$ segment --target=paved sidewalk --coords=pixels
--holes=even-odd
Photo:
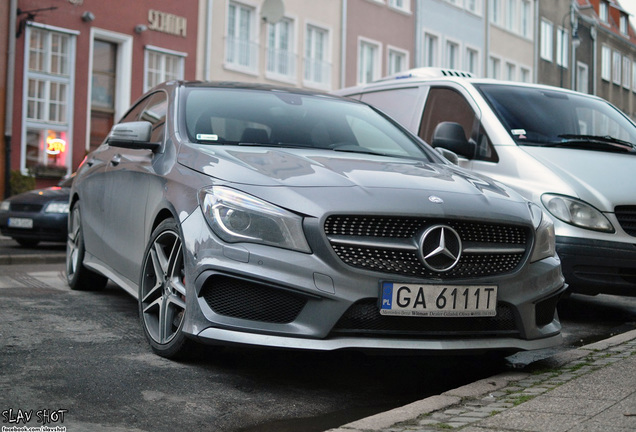
[[[566,352],[532,364],[527,371],[505,373],[483,380],[383,413],[359,420],[329,431],[338,432],[382,431],[387,432],[433,432],[457,430],[464,432],[520,432],[636,432],[636,329],[609,339]]]
[[[14,240],[6,236],[0,235],[0,265],[25,264],[44,264],[63,263],[65,260],[65,245],[62,243],[56,243],[44,242],[33,248],[22,247]]]

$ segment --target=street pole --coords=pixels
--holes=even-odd
[[[15,66],[16,27],[17,15],[17,0],[10,0],[9,15],[8,38],[6,86],[5,119],[5,128],[4,132],[5,146],[5,189],[4,198],[11,196],[11,159],[13,110],[14,90]]]

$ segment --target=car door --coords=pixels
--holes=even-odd
[[[104,232],[104,248],[110,267],[133,284],[137,284],[143,255],[147,243],[146,226],[148,192],[150,184],[158,180],[152,163],[159,155],[150,150],[117,148],[106,166],[106,222]],[[139,120],[150,121],[153,125],[152,142],[163,142],[168,98],[164,92],[157,92],[147,98],[138,117],[129,121]]]

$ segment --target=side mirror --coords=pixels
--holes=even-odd
[[[465,138],[464,131],[460,124],[453,122],[442,122],[437,125],[434,131],[432,139],[432,146],[446,149],[472,160],[475,157],[476,145]]]
[[[452,151],[442,147],[436,147],[435,150],[454,165],[459,165],[459,158],[457,154]]]
[[[146,149],[155,150],[159,148],[161,144],[150,142],[152,130],[152,123],[145,121],[132,122],[120,123],[113,126],[106,140],[106,141],[110,146],[134,149]]]

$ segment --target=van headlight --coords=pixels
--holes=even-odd
[[[555,232],[553,222],[546,212],[545,212],[537,205],[533,203],[529,203],[533,223],[535,230],[535,241],[530,261],[535,262],[556,255],[555,240]]]
[[[615,231],[611,223],[600,211],[583,201],[567,196],[552,194],[544,194],[541,198],[543,204],[550,214],[562,221],[571,225],[591,230],[612,233]]]
[[[264,201],[258,198],[230,188],[218,186],[203,189],[199,193],[199,202],[206,219],[214,233],[223,240],[230,243],[243,242],[251,242],[309,253],[311,252],[302,228],[302,217]]]

